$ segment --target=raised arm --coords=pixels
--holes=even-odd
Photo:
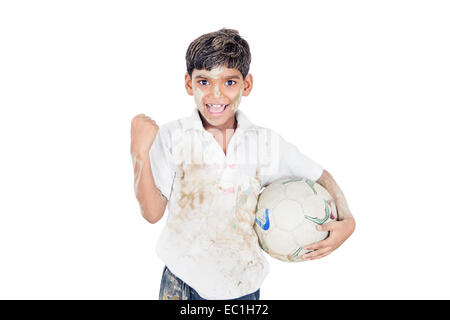
[[[134,171],[134,186],[135,194],[141,210],[143,217],[151,223],[156,223],[163,216],[168,200],[164,197],[156,186],[154,180],[150,161],[149,152],[157,134],[159,128],[155,121],[143,114],[139,114],[133,118],[131,125],[131,142],[130,151],[132,159]]]

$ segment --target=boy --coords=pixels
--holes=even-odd
[[[223,29],[200,36],[189,45],[186,55],[187,71],[185,78],[185,87],[188,94],[193,96],[197,106],[191,117],[173,121],[159,128],[155,121],[141,113],[133,118],[131,128],[131,152],[135,175],[135,192],[143,216],[151,223],[156,223],[163,215],[167,204],[169,213],[166,224],[157,243],[157,254],[165,262],[159,299],[259,299],[259,289],[270,268],[259,246],[257,236],[253,229],[257,199],[261,188],[280,178],[295,177],[304,177],[317,182],[326,188],[335,199],[339,215],[338,220],[317,228],[330,231],[329,238],[305,248],[313,251],[304,255],[304,259],[316,259],[326,256],[342,244],[353,232],[355,223],[342,192],[329,173],[271,130],[254,125],[249,120],[238,108],[242,96],[248,96],[252,90],[253,76],[248,73],[251,59],[248,43],[240,37],[237,30]]]

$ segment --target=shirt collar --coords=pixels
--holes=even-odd
[[[204,129],[200,116],[199,109],[195,108],[192,113],[191,117],[186,118],[186,120],[183,125],[184,130],[193,129],[204,130]],[[237,129],[244,130],[246,130],[252,126],[252,124],[249,120],[247,116],[240,110],[238,109],[235,114],[236,115],[237,125]]]

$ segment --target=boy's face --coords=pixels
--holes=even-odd
[[[205,69],[200,70],[194,69],[192,73],[192,80],[186,72],[185,79],[185,86],[188,94],[193,96],[199,110],[204,119],[206,119],[210,126],[220,128],[224,128],[234,124],[234,115],[240,103],[242,96],[248,96],[251,92],[253,80],[251,74],[248,74],[244,80],[241,73],[238,69],[232,69],[221,66],[208,71]]]

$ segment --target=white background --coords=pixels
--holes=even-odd
[[[273,129],[331,172],[344,192],[357,222],[356,231],[344,244],[329,256],[319,260],[293,264],[280,262],[267,256],[273,267],[261,289],[261,299],[449,299],[450,263],[448,245],[450,134],[447,110],[450,106],[450,5],[445,1],[190,1],[0,1],[0,16],[0,299],[157,299],[163,265],[155,253],[155,244],[166,219],[152,225],[141,217],[133,188],[133,169],[129,151],[131,118],[138,113],[145,113],[161,124],[190,115],[196,104],[184,90],[185,52],[190,42],[202,34],[225,27],[237,29],[249,43],[252,55],[251,72],[254,77],[254,88],[250,96],[243,98],[240,107],[253,123]]]

